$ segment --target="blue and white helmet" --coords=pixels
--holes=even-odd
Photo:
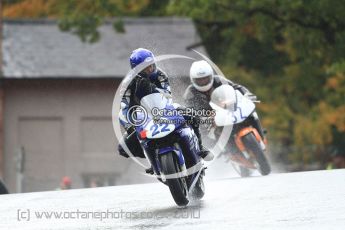
[[[153,53],[149,50],[143,48],[139,48],[134,50],[133,49],[131,56],[130,54],[129,62],[130,60],[130,65],[132,69],[144,62],[149,62],[153,63],[154,67],[154,71],[156,68],[154,63],[154,57]]]

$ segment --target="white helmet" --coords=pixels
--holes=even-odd
[[[197,90],[204,92],[208,91],[212,87],[214,80],[214,75],[212,67],[204,60],[200,60],[202,61],[197,61],[193,63],[190,69],[190,78],[193,85]]]

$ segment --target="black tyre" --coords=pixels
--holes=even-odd
[[[9,193],[6,187],[2,181],[0,179],[0,195],[7,194]]]
[[[169,179],[168,178],[166,182],[169,188],[175,202],[178,206],[185,206],[189,203],[188,194],[188,188],[185,176],[180,178],[175,178]],[[162,170],[165,176],[166,175],[173,174],[181,172],[181,168],[180,167],[176,156],[175,153],[171,152],[172,153],[168,153],[161,156],[161,164]]]
[[[242,138],[242,140],[248,152],[249,151],[250,151],[255,155],[257,163],[259,164],[259,172],[263,175],[267,175],[271,172],[271,168],[266,156],[265,155],[259,144],[256,139],[253,133],[250,133],[248,134]]]

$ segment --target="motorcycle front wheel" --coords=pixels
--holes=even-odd
[[[248,151],[253,153],[255,157],[258,164],[259,164],[259,168],[258,169],[262,176],[263,175],[267,175],[271,172],[271,168],[266,156],[260,146],[253,133],[249,133],[242,138],[242,140],[247,150]]]
[[[166,183],[168,186],[175,202],[178,206],[185,206],[189,203],[187,182],[185,177],[177,177],[175,178],[171,178],[167,179]],[[171,152],[161,156],[161,167],[164,175],[176,174],[181,172],[182,171],[175,153]]]

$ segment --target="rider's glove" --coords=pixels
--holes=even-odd
[[[135,95],[140,99],[145,96],[149,94],[157,92],[155,84],[151,83],[149,79],[145,78],[138,78],[136,82],[136,84]]]

